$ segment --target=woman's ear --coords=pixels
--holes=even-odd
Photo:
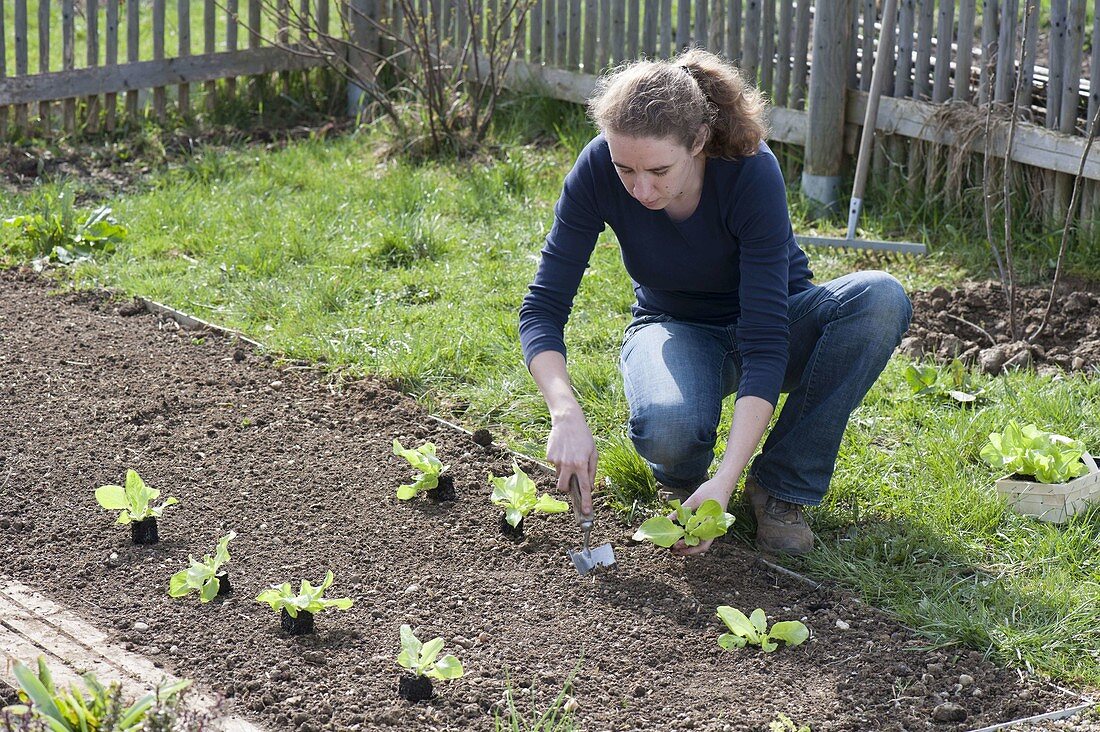
[[[691,154],[693,157],[701,153],[709,140],[711,132],[709,125],[703,124],[700,127],[696,135],[694,143],[691,150]]]

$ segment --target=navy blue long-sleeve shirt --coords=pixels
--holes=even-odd
[[[788,297],[811,286],[809,262],[793,236],[781,172],[772,151],[762,142],[757,155],[734,160],[707,158],[700,202],[691,217],[676,223],[662,210],[649,210],[627,192],[613,165],[606,140],[600,134],[587,145],[566,178],[534,281],[519,311],[519,333],[526,363],[543,350],[565,352],[564,329],[580,282],[600,232],[609,224],[617,236],[625,267],[632,280],[637,300],[632,309],[635,316],[663,314],[678,320],[735,326],[735,338],[743,364],[737,396],[753,395],[777,404],[789,353]]]

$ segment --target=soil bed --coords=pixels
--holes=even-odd
[[[1081,282],[1062,287],[1053,305],[1048,323],[1034,343],[1012,342],[1006,298],[1001,284],[990,282],[966,283],[950,290],[944,287],[910,293],[915,308],[913,322],[902,347],[903,352],[918,358],[926,356],[945,362],[956,356],[978,365],[988,373],[998,373],[1006,367],[1035,367],[1041,371],[1095,371],[1100,369],[1100,291]],[[1025,339],[1039,327],[1049,298],[1049,288],[1019,288],[1018,327]]]
[[[619,566],[580,579],[565,553],[582,539],[570,514],[532,517],[520,542],[501,536],[486,474],[508,475],[512,457],[432,422],[412,400],[371,379],[337,387],[305,363],[278,366],[259,354],[212,333],[186,331],[150,315],[121,316],[120,304],[92,294],[48,295],[50,284],[26,273],[8,272],[0,276],[0,549],[5,572],[45,592],[110,632],[116,641],[229,696],[229,709],[278,729],[486,730],[507,682],[523,694],[530,688],[544,707],[573,672],[580,730],[761,730],[781,712],[816,730],[970,729],[1066,706],[1071,700],[995,667],[976,652],[957,649],[922,652],[922,639],[852,598],[770,573],[735,541],[720,541],[706,557],[684,562],[664,550],[629,542],[630,530],[599,511],[592,543],[613,542]],[[139,547],[93,500],[96,486],[121,481],[128,467],[180,502],[160,518],[160,544]],[[440,634],[468,670],[461,680],[437,683],[433,699],[413,705],[398,699],[398,628],[409,622],[423,641]],[[328,568],[337,575],[330,597],[354,596],[352,610],[318,614],[314,635],[292,638],[280,630],[279,616],[252,599],[270,583],[320,581]],[[715,607],[764,608],[772,620],[803,618],[814,635],[802,646],[773,653],[721,650]],[[167,596],[168,578],[235,529],[229,565],[236,594],[208,605]],[[455,477],[456,502],[396,501],[395,488],[413,476],[391,448],[395,436],[408,446],[431,440]],[[934,723],[935,710],[947,702],[962,706],[968,717],[963,723]],[[547,476],[535,474],[542,490],[553,487]]]

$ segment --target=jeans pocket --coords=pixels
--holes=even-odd
[[[625,329],[623,338],[620,347],[621,354],[633,336],[646,326],[658,323],[666,323],[672,320],[671,316],[664,314],[637,316]]]

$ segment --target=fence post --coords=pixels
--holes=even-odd
[[[805,152],[805,165],[801,183],[803,193],[812,201],[828,209],[837,208],[843,146],[849,34],[851,24],[848,0],[817,0],[813,31],[813,53],[810,72],[808,103],[808,131]]]
[[[376,12],[377,0],[348,0],[348,23],[351,37],[348,52],[348,62],[352,78],[373,83],[373,61],[369,52],[377,50],[371,43],[376,35],[369,19],[377,20],[379,14]],[[349,80],[347,88],[347,114],[352,117],[358,117],[366,107],[366,90],[353,80]]]

